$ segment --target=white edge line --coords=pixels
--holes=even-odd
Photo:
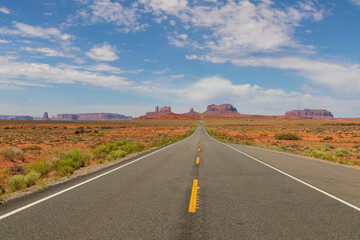
[[[333,195],[308,183],[289,174],[270,165],[258,159],[235,148],[216,139],[209,135],[206,129],[207,128],[205,128],[207,135],[214,140],[238,152],[262,164],[286,176],[307,186],[323,194],[340,202],[358,211],[360,211],[360,207],[358,207],[352,204]]]
[[[195,132],[192,135],[178,142],[176,142],[172,144],[157,150],[153,152],[141,157],[123,165],[104,173],[92,178],[80,183],[68,188],[36,201],[19,208],[7,213],[0,216],[0,220],[4,219],[12,215],[22,211],[33,206],[50,199],[55,197],[66,192],[76,188],[80,186],[95,180],[101,177],[111,173],[127,166],[143,159],[161,151],[173,146],[186,140],[188,140],[193,136]]]

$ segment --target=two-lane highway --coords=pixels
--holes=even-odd
[[[148,156],[138,158],[114,167],[107,173],[103,171],[99,173],[100,177],[89,176],[86,183],[75,181],[42,192],[0,207],[0,239],[360,239],[360,211],[324,194],[269,167],[219,142],[208,135],[201,124],[192,136],[180,142],[152,153]],[[350,189],[359,189],[359,194],[353,193],[345,196],[351,196],[355,204],[360,193],[360,181],[351,183]],[[343,171],[354,179],[360,178],[360,172],[357,168]],[[292,171],[292,175],[296,175],[290,161],[288,166],[283,162],[281,171],[286,172],[287,168]],[[312,160],[304,159],[299,168],[305,169],[312,164]],[[326,167],[336,170],[339,166],[330,164]],[[279,153],[270,153],[272,160]],[[326,190],[331,193],[331,185]],[[342,191],[334,191],[342,195]]]

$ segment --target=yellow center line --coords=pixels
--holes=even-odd
[[[198,156],[196,159],[196,164],[199,164],[200,158]]]
[[[198,152],[200,152],[200,148],[198,148]]]
[[[194,213],[196,212],[197,204],[197,200],[198,184],[198,179],[194,179],[193,184],[191,196],[190,201],[189,208],[189,212]]]

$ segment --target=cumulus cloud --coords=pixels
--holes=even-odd
[[[281,89],[269,89],[247,83],[241,84],[235,84],[228,80],[217,76],[213,76],[204,78],[180,90],[169,91],[173,95],[178,95],[182,102],[195,103],[198,105],[213,103],[219,104],[228,102],[233,104],[241,113],[256,114],[283,114],[287,111],[293,109],[318,108],[324,108],[334,112],[338,116],[349,116],[353,109],[360,106],[360,100],[341,100],[322,95],[312,94],[305,92],[288,92]]]
[[[105,43],[106,44],[94,46],[90,51],[86,52],[86,56],[97,61],[114,61],[120,58],[116,55],[116,48],[109,45]]]
[[[356,64],[346,64],[326,61],[324,60],[312,60],[300,57],[284,57],[280,58],[272,57],[252,57],[254,58],[235,59],[231,62],[241,66],[252,66],[257,67],[262,66],[288,70],[295,70],[301,75],[309,79],[314,83],[331,88],[338,92],[342,93],[346,92],[353,93],[360,93],[360,65]]]
[[[13,29],[9,29],[4,27],[0,28],[0,34],[9,35],[19,35],[25,37],[38,37],[48,39],[57,38],[55,39],[60,39],[65,41],[71,39],[71,35],[62,33],[59,29],[55,28],[44,28],[37,26],[33,26],[26,24],[17,22],[13,22]]]
[[[179,17],[183,24],[187,24],[198,30],[204,30],[209,33],[202,37],[202,40],[196,41],[196,44],[214,54],[225,56],[241,56],[253,53],[265,53],[281,51],[285,48],[307,48],[306,46],[302,46],[295,41],[292,36],[295,28],[300,25],[300,22],[305,19],[311,19],[315,21],[321,20],[323,16],[323,10],[317,6],[311,1],[284,8],[276,8],[271,1],[259,1],[253,2],[248,0],[238,1],[229,0],[222,3],[213,3],[204,5],[198,4],[191,7],[184,3],[177,9],[176,13],[182,10],[181,14],[176,14],[171,11],[164,11]],[[182,38],[169,36],[169,41],[177,47],[194,46],[194,39]],[[161,2],[149,0],[148,5],[153,6],[155,12],[162,9],[151,2]]]
[[[130,87],[133,83],[120,76],[110,75],[104,75],[100,73],[92,73],[94,72],[76,70],[70,67],[55,67],[48,64],[34,63],[26,63],[12,60],[8,57],[0,56],[0,77],[2,80],[15,81],[19,81],[19,79],[23,79],[22,81],[39,84],[45,83],[60,84],[70,84],[79,83],[112,88],[120,88]]]
[[[187,8],[188,2],[187,0],[140,0],[140,2],[144,4],[147,8],[149,8],[155,12],[158,15],[162,13],[171,14],[177,15],[180,11],[184,10]]]
[[[34,53],[40,53],[46,56],[57,57],[63,57],[64,55],[63,53],[53,49],[42,47],[44,48],[38,48],[24,47],[23,50],[26,51]]]
[[[136,3],[133,3],[129,6],[125,6],[119,2],[108,0],[96,0],[91,4],[87,5],[85,9],[82,9],[77,12],[77,16],[74,18],[81,18],[87,20],[88,24],[103,23],[110,23],[120,27],[120,30],[126,32],[132,32],[141,31],[150,25],[146,23],[140,23],[139,19],[141,15],[138,8]],[[87,4],[87,1],[82,1],[82,4]],[[74,19],[70,19],[70,21],[74,21]]]
[[[5,14],[10,14],[10,10],[8,8],[4,7],[0,7],[0,12],[4,13]]]

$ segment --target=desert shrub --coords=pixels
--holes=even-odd
[[[356,144],[352,147],[355,148],[360,148],[360,144]]]
[[[112,161],[116,159],[123,158],[126,154],[126,152],[121,150],[119,150],[115,151],[109,152],[111,153],[106,156],[106,160]]]
[[[324,151],[328,151],[331,149],[327,146],[317,145],[319,146],[315,146],[315,149],[318,150]]]
[[[32,173],[30,172],[35,172],[39,173],[42,177],[46,177],[47,174],[51,171],[51,167],[48,161],[40,160],[39,160],[35,163],[37,164],[30,163],[26,169],[24,171],[25,174]]]
[[[41,150],[43,149],[39,146],[28,146],[30,147],[25,147],[21,149],[25,151],[28,150]]]
[[[3,171],[3,176],[6,177],[11,174],[11,173],[8,168],[5,168],[1,171]]]
[[[145,149],[145,146],[141,144],[134,144],[129,140],[123,140],[125,141],[120,141],[116,143],[111,143],[107,145],[101,145],[96,148],[93,152],[94,157],[95,159],[99,159],[114,160],[114,159],[123,157],[127,154],[130,153],[139,152]]]
[[[85,166],[85,162],[89,160],[91,156],[89,154],[85,154],[81,153],[80,149],[75,149],[70,151],[62,155],[61,159],[54,165],[54,167],[58,172],[59,175],[62,176],[69,174],[72,174],[73,172],[81,167]]]
[[[301,137],[293,133],[279,133],[275,134],[275,139],[282,140],[300,140],[301,138]]]
[[[12,191],[20,190],[26,188],[27,186],[27,180],[25,176],[23,175],[17,175],[15,176],[10,178],[7,182],[7,184]]]
[[[324,152],[316,151],[310,151],[306,153],[307,156],[311,156],[311,157],[323,159],[325,158],[325,154]]]
[[[336,152],[333,154],[337,157],[345,157],[350,156],[350,152],[344,149],[336,149]]]
[[[27,184],[27,186],[31,186],[36,184],[36,181],[40,178],[41,174],[37,172],[33,171],[32,171],[24,177],[26,178],[25,180]]]
[[[335,149],[335,146],[330,144],[327,144],[326,146],[331,149]]]
[[[254,145],[254,143],[250,141],[246,140],[243,140],[239,143],[245,145],[250,145],[248,146]]]
[[[24,154],[22,150],[16,147],[5,147],[7,148],[3,148],[0,152],[0,154],[5,160],[14,162],[15,161],[24,161],[25,159]]]
[[[85,165],[86,160],[90,158],[91,157],[87,154],[82,154],[80,150],[81,149],[76,148],[64,154],[63,158],[66,159],[70,159],[74,162],[74,166],[76,170],[77,169],[81,167],[84,167]]]
[[[333,140],[333,137],[331,136],[325,136],[324,135],[323,140]]]
[[[56,166],[56,168],[58,172],[59,175],[62,176],[66,175],[71,174],[75,171],[74,165],[75,165],[73,160],[71,159],[62,159],[64,160],[60,160]]]

